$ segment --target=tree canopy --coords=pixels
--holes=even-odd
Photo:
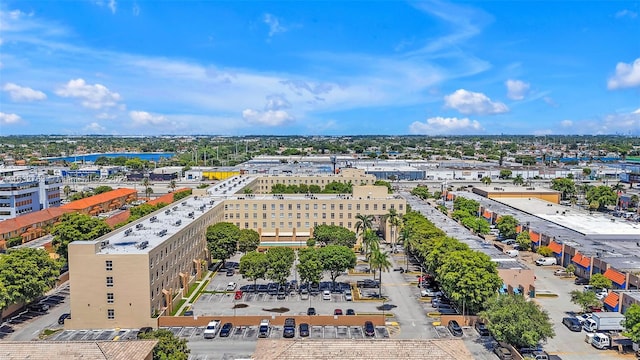
[[[612,282],[611,280],[600,273],[596,273],[591,276],[589,280],[589,284],[596,288],[605,288],[609,289],[612,288]]]
[[[212,258],[220,260],[225,260],[232,256],[236,251],[238,242],[240,235],[240,229],[234,224],[226,222],[220,222],[208,227],[206,233],[207,245]]]
[[[615,205],[617,201],[617,195],[614,189],[604,185],[589,188],[587,192],[585,197],[588,203],[593,205],[593,207],[599,210],[603,209],[608,205]]]
[[[238,250],[244,253],[251,251],[256,250],[260,243],[260,237],[259,233],[252,229],[241,229],[240,232],[238,242]]]
[[[320,282],[322,276],[323,268],[318,249],[311,247],[299,249],[298,254],[299,262],[297,265],[297,269],[301,282],[316,283]]]
[[[340,245],[353,248],[357,239],[356,234],[348,229],[340,226],[321,224],[314,228],[313,233],[313,238],[319,243],[323,245]]]
[[[600,299],[599,301],[594,291],[590,291],[574,290],[570,292],[571,302],[581,307],[582,312],[588,312],[590,307],[600,305]]]
[[[254,281],[254,285],[258,279],[265,279],[269,267],[269,263],[266,255],[267,254],[255,251],[250,251],[241,257],[239,267],[239,272],[250,281]]]
[[[506,238],[513,238],[517,235],[517,230],[518,220],[510,215],[506,215],[500,217],[496,223],[496,227],[499,231],[502,236]]]
[[[267,250],[266,256],[268,264],[268,268],[266,276],[270,279],[279,284],[284,284],[291,273],[291,268],[294,262],[295,258],[294,250],[288,247],[274,247]]]
[[[570,179],[566,178],[556,178],[552,180],[551,189],[562,192],[561,197],[564,201],[565,200],[576,193],[576,187],[574,181]]]
[[[69,213],[62,216],[59,223],[54,226],[52,233],[54,237],[52,242],[57,254],[66,259],[68,256],[68,244],[73,241],[87,241],[94,240],[112,231],[108,224],[102,219],[79,213]]]
[[[352,249],[348,247],[339,245],[329,245],[319,249],[319,256],[323,269],[329,273],[333,283],[334,283],[339,276],[348,269],[352,269],[355,267],[357,258]]]
[[[541,309],[539,305],[532,301],[527,301],[522,295],[502,295],[495,296],[489,300],[485,311],[480,314],[481,318],[486,319],[488,328],[497,341],[504,341],[516,347],[533,347],[538,345],[539,343],[555,336],[553,325],[550,320],[548,313]]]
[[[156,339],[159,341],[153,350],[153,360],[187,360],[189,356],[190,350],[187,345],[187,341],[176,336],[171,331],[164,329],[160,329],[139,335],[141,339]]]
[[[625,329],[624,335],[628,337],[635,343],[640,342],[640,305],[636,304],[632,304],[627,310],[624,315],[625,315],[624,325]]]
[[[29,302],[40,297],[54,285],[59,275],[60,264],[49,257],[47,251],[30,248],[10,249],[5,256],[0,256],[0,310],[11,304],[22,302]]]

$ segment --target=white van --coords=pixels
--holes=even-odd
[[[269,320],[267,319],[262,319],[259,326],[258,337],[260,338],[264,338],[268,337],[271,329]]]
[[[552,257],[544,257],[536,260],[535,262],[537,266],[543,266],[556,265],[556,258]]]
[[[206,339],[210,339],[215,337],[215,336],[218,331],[220,324],[220,320],[214,320],[209,322],[203,333],[203,337]]]
[[[511,257],[517,257],[519,255],[519,251],[514,249],[510,249],[512,250],[506,250],[505,253],[506,254]]]

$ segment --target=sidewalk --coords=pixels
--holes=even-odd
[[[208,271],[204,278],[200,280],[198,285],[194,290],[187,299],[177,311],[175,316],[180,316],[184,312],[186,308],[190,307],[200,294],[200,293],[207,285],[211,279],[217,272]]]

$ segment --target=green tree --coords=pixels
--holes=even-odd
[[[478,215],[480,206],[479,202],[459,196],[455,198],[454,203],[454,208],[453,206],[454,211],[461,211],[469,215],[474,217]]]
[[[104,186],[98,186],[93,190],[93,194],[96,195],[108,192],[113,190],[113,188],[112,187],[103,185]]]
[[[490,230],[490,227],[487,221],[482,218],[474,217],[467,217],[462,219],[461,223],[466,227],[472,230],[477,234],[488,234]]]
[[[502,236],[506,238],[513,238],[517,235],[517,231],[518,220],[510,215],[506,215],[500,217],[496,223],[496,227],[499,231]]]
[[[512,172],[511,170],[503,169],[504,170],[500,170],[499,178],[502,179],[507,179],[511,178]]]
[[[257,249],[260,243],[260,237],[259,233],[254,230],[250,229],[241,229],[238,240],[238,250],[244,253],[251,251],[253,251]]]
[[[537,253],[544,257],[552,257],[554,253],[553,252],[553,251],[550,247],[546,246],[542,246],[537,249]]]
[[[243,276],[249,280],[254,282],[254,285],[256,285],[258,279],[265,279],[269,267],[269,263],[266,255],[267,254],[255,251],[250,251],[241,257],[239,267],[239,271]]]
[[[293,249],[288,247],[273,247],[267,251],[266,255],[269,266],[266,276],[270,279],[279,284],[284,284],[291,273],[291,269],[295,259],[295,254]]]
[[[346,246],[350,248],[353,248],[357,240],[355,233],[346,228],[340,226],[332,225],[321,224],[314,228],[313,234],[313,238],[319,243],[326,245],[339,245]]]
[[[352,249],[348,247],[339,245],[329,245],[319,249],[319,257],[323,267],[324,271],[328,271],[332,280],[334,287],[336,279],[348,269],[353,269],[356,264],[356,256]]]
[[[171,192],[174,192],[177,186],[177,185],[175,180],[171,180],[169,183],[168,187],[171,189]]]
[[[585,197],[588,203],[595,205],[593,206],[599,210],[603,209],[608,205],[615,205],[618,198],[616,192],[610,187],[603,185],[600,186],[592,187],[587,192]]]
[[[566,268],[565,270],[567,274],[569,274],[574,275],[576,270],[576,266],[573,264],[569,264]]]
[[[479,315],[488,322],[488,328],[496,340],[506,342],[516,347],[532,347],[538,345],[539,343],[555,336],[552,323],[547,312],[541,309],[539,305],[532,301],[527,301],[522,295],[503,295],[499,296],[495,296],[488,301],[486,310]]]
[[[492,183],[492,179],[488,176],[485,176],[480,179],[480,181],[485,185],[490,185]]]
[[[65,196],[65,198],[68,198],[70,193],[71,193],[71,189],[72,190],[70,186],[69,185],[65,185],[63,188],[63,192]]]
[[[322,277],[323,267],[319,254],[319,250],[312,248],[303,248],[298,251],[299,262],[297,265],[297,270],[300,277],[301,284],[304,282],[309,283],[319,283]]]
[[[453,237],[443,237],[432,239],[430,246],[422,248],[427,251],[424,257],[427,272],[435,275],[437,270],[441,267],[444,260],[447,254],[457,251],[469,250],[469,246],[455,239]]]
[[[388,213],[382,216],[382,218],[385,223],[388,222],[391,232],[391,244],[394,245],[395,243],[395,230],[402,224],[401,220],[401,216],[397,211],[395,208],[390,208]]]
[[[356,234],[364,234],[368,229],[372,229],[374,217],[373,215],[369,215],[361,214],[357,213],[355,217],[357,221],[356,222],[355,224]]]
[[[436,278],[440,283],[445,293],[448,294],[449,298],[457,304],[460,309],[464,308],[464,312],[474,314],[484,309],[486,302],[496,294],[497,290],[503,283],[497,271],[497,264],[492,261],[490,257],[483,253],[471,250],[461,250],[450,253],[445,256],[441,266],[436,271]]]
[[[590,307],[600,305],[601,303],[594,292],[590,291],[574,290],[570,292],[571,302],[581,307],[582,312],[588,312]]]
[[[552,180],[551,189],[561,192],[561,197],[564,201],[569,197],[576,194],[576,188],[575,184],[572,179],[564,178],[556,178]]]
[[[595,288],[604,288],[608,289],[612,288],[612,282],[611,280],[600,273],[595,273],[590,277],[589,284],[593,286]]]
[[[21,248],[8,251],[6,255],[0,257],[0,310],[6,306],[14,303],[29,302],[40,297],[53,286],[58,278],[59,274],[60,265],[50,257],[46,251],[30,248]]]
[[[625,315],[624,325],[625,329],[624,335],[628,337],[635,343],[640,343],[640,305],[636,304],[632,304],[627,310],[624,315]]]
[[[388,191],[388,194],[392,194],[393,192],[393,190],[390,182],[382,180],[376,180],[374,183],[374,185],[379,186],[383,186],[387,187]]]
[[[240,235],[240,229],[234,224],[226,222],[220,222],[208,227],[206,233],[207,244],[210,254],[214,259],[225,260],[232,256],[237,251],[237,245]]]
[[[582,170],[582,174],[584,178],[588,178],[591,175],[592,171],[590,168],[583,168]]]
[[[522,232],[518,234],[516,238],[516,242],[519,246],[521,250],[527,251],[531,249],[531,240],[530,235],[528,231],[522,231]]]
[[[133,170],[142,170],[144,167],[144,165],[142,161],[138,158],[133,158],[126,160],[125,165],[128,169]]]
[[[390,261],[388,252],[382,252],[378,247],[371,253],[370,260],[370,268],[378,270],[379,278],[378,295],[381,296],[382,276],[382,271],[389,271],[392,265]]]
[[[430,192],[429,191],[427,186],[417,185],[419,186],[417,186],[411,190],[411,195],[413,195],[423,200],[430,198],[432,196]]]
[[[377,248],[379,248],[379,243],[380,239],[373,230],[369,229],[364,233],[363,238],[363,245],[365,257],[367,261],[369,260],[372,249]]]
[[[190,350],[187,345],[187,341],[176,336],[171,331],[164,329],[160,329],[140,335],[140,339],[156,339],[159,341],[153,350],[153,360],[186,360],[189,358]]]
[[[522,186],[524,183],[523,175],[519,174],[513,179],[513,184],[517,186]]]
[[[53,239],[52,243],[56,250],[56,253],[65,259],[68,257],[68,244],[73,241],[89,241],[94,240],[111,231],[111,229],[104,220],[79,213],[69,213],[62,216],[59,223],[55,225],[52,231]]]

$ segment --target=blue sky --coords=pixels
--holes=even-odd
[[[0,135],[25,134],[69,134],[148,135],[171,134],[273,135],[425,134],[430,135],[500,134],[640,134],[640,1],[473,1],[469,2],[337,1],[135,1],[113,0],[83,1],[8,1],[0,2]]]

